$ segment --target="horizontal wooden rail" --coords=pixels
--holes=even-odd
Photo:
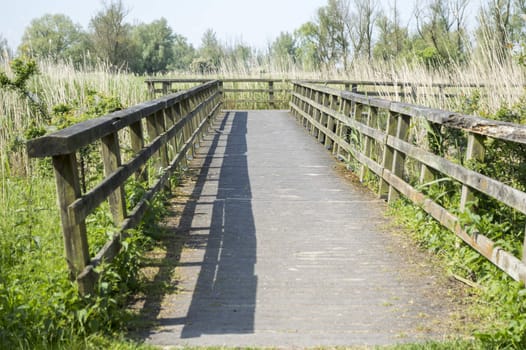
[[[193,149],[222,105],[219,81],[210,81],[198,86],[98,118],[80,123],[54,133],[29,141],[27,145],[28,154],[32,157],[52,157],[55,173],[59,205],[67,260],[71,278],[78,282],[80,294],[92,294],[97,278],[95,267],[103,261],[111,262],[120,249],[122,240],[126,237],[128,230],[137,227],[154,195],[168,186],[170,177],[194,151]],[[92,213],[106,200],[109,200],[110,209],[117,232],[93,258],[89,254],[86,225],[86,218]],[[100,142],[104,172],[102,181],[84,194],[79,182],[78,153],[82,148]],[[127,200],[124,190],[125,182],[131,178],[144,179],[147,164],[154,169],[155,174],[142,197],[131,211],[127,213]],[[132,149],[132,154],[127,162],[123,163],[121,157],[122,148]],[[123,135],[128,135],[128,145],[124,144]]]
[[[356,170],[363,182],[368,174],[374,174],[378,180],[378,194],[392,201],[403,195],[419,206],[481,254],[516,280],[526,282],[526,255],[523,250],[522,260],[498,246],[482,232],[478,232],[469,227],[464,227],[457,213],[466,210],[467,204],[480,193],[494,199],[526,215],[526,193],[501,182],[434,153],[424,145],[409,139],[409,131],[424,123],[429,123],[428,138],[433,127],[460,129],[467,139],[467,150],[462,159],[484,161],[484,139],[489,138],[526,145],[526,126],[463,115],[451,112],[369,97],[349,91],[335,89],[305,82],[294,82],[290,106],[299,123],[338,157],[361,165]],[[421,191],[421,187],[443,179],[448,179],[460,185],[461,190],[459,208],[447,209]],[[410,173],[411,169],[419,169],[419,173]],[[415,177],[420,180],[415,184]]]
[[[290,100],[290,81],[281,79],[248,78],[236,79],[228,78],[220,80],[221,88],[221,92],[223,96],[223,107],[227,109],[249,109],[258,108],[281,109],[286,109]],[[200,84],[205,80],[201,79],[168,79],[150,79],[146,80],[151,97],[163,95],[176,91],[186,84]]]
[[[353,80],[334,80],[312,79],[301,81],[308,83],[350,91],[371,97],[379,97],[393,99],[413,103],[429,97],[440,100],[447,100],[460,96],[470,96],[469,90],[479,89],[484,93],[491,93],[492,84],[468,83],[453,84],[449,83],[432,83]],[[224,99],[226,108],[257,108],[261,106],[272,108],[288,108],[282,101],[290,99],[291,85],[291,79],[240,78],[226,78],[222,80]],[[203,78],[154,78],[146,80],[151,97],[169,94],[188,87],[188,84],[201,84],[208,80]],[[509,87],[517,89],[517,96],[522,96],[523,86],[510,83]],[[246,94],[251,94],[253,98],[247,98]],[[266,93],[269,98],[262,98]],[[269,86],[263,88],[264,84]]]

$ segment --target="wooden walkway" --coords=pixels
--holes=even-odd
[[[156,315],[158,326],[143,336],[147,343],[163,345],[209,345],[299,347],[330,345],[388,344],[441,338],[450,331],[448,326],[455,306],[442,295],[447,294],[441,277],[415,253],[407,254],[406,240],[389,232],[388,220],[384,217],[385,204],[366,190],[345,180],[336,168],[340,166],[317,142],[303,131],[287,111],[230,111],[219,117],[191,164],[200,171],[190,202],[185,206],[179,229],[189,235],[174,275],[179,279],[178,292],[163,296]]]

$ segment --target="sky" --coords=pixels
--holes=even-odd
[[[154,20],[164,17],[174,32],[183,35],[195,46],[199,46],[202,35],[207,28],[212,28],[222,42],[242,42],[262,49],[282,31],[292,31],[313,18],[316,9],[326,4],[328,0],[264,0],[260,1],[240,0],[123,0],[123,4],[129,11],[126,21],[130,23],[144,22],[149,23]],[[103,8],[103,2],[99,0],[1,0],[6,2],[3,6],[0,15],[0,34],[7,39],[9,47],[16,49],[19,44],[25,28],[29,25],[32,19],[40,17],[46,14],[64,14],[87,30],[90,19]]]
[[[240,42],[263,50],[283,31],[292,32],[306,22],[312,20],[318,8],[327,4],[327,0],[121,0],[129,12],[126,21],[130,23],[147,23],[164,17],[175,33],[185,36],[195,47],[199,46],[202,35],[207,29],[212,28],[221,42],[234,44]],[[9,47],[17,49],[25,29],[33,19],[49,14],[65,14],[87,31],[90,19],[103,8],[103,0],[0,0],[4,2],[0,16],[0,34],[7,39]],[[398,0],[398,6],[403,18],[409,22],[414,0]],[[381,0],[382,5],[387,8],[395,0]]]

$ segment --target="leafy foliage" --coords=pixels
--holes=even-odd
[[[84,58],[84,51],[88,49],[87,37],[78,24],[74,24],[70,18],[62,14],[48,14],[32,20],[30,24],[25,30],[19,49],[20,52],[30,57],[46,57],[54,59],[55,61],[71,59],[73,62],[78,64],[82,62]]]

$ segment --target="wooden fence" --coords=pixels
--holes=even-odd
[[[32,140],[27,145],[29,157],[52,157],[64,238],[66,256],[71,277],[78,281],[80,293],[87,294],[92,292],[97,279],[94,268],[103,261],[111,261],[119,251],[127,230],[137,226],[145,212],[149,202],[157,192],[168,186],[170,177],[193,152],[196,144],[221,105],[220,81],[211,81],[183,92],[176,93],[98,118],[86,121],[43,137]],[[92,258],[89,253],[86,217],[108,199],[114,223],[118,230],[111,240]],[[84,194],[80,185],[78,157],[81,148],[98,143],[101,143],[101,155],[103,166],[102,181]],[[124,185],[127,180],[135,177],[144,178],[145,168],[148,163],[157,175],[149,175],[153,179],[142,197],[131,211],[127,213],[127,200],[124,190]],[[132,150],[126,162],[122,162],[121,149]]]
[[[301,81],[305,82],[340,89],[373,97],[379,96],[390,99],[412,103],[420,103],[430,97],[443,101],[459,96],[469,97],[473,91],[478,90],[483,95],[491,92],[491,87],[483,84],[467,84],[433,83],[428,84],[412,82],[368,81],[350,80],[332,80],[315,79]],[[291,90],[291,79],[260,79],[254,78],[238,79],[230,78],[221,80],[221,90],[223,94],[224,108],[229,109],[287,109]],[[152,98],[187,89],[196,85],[210,80],[205,78],[174,79],[170,78],[152,79],[145,80]],[[517,96],[522,96],[524,86],[514,85],[509,89],[515,89]]]
[[[424,130],[428,137],[442,129],[458,130],[467,140],[466,153],[459,155],[465,162],[476,161],[483,162],[485,150],[485,140],[489,138],[517,144],[526,144],[526,126],[490,120],[375,98],[303,82],[294,82],[290,106],[299,123],[336,156],[357,164],[356,170],[362,182],[369,176],[376,179],[379,195],[392,201],[402,195],[421,207],[434,218],[457,235],[477,251],[516,280],[526,282],[525,246],[523,242],[522,262],[518,257],[498,246],[482,232],[475,231],[463,225],[459,217],[474,197],[481,194],[491,197],[521,213],[526,214],[526,193],[497,180],[470,169],[458,162],[436,154],[430,150],[429,144],[416,137],[409,138],[410,132],[425,124]],[[454,181],[461,192],[458,208],[446,208],[421,189],[427,185],[444,180]]]
[[[220,87],[223,98],[223,107],[226,109],[287,109],[290,98],[290,81],[283,79],[261,79],[255,78],[237,79],[229,78],[220,80]],[[190,86],[203,83],[209,80],[204,79],[148,79],[146,82],[151,97],[167,94],[186,89]]]

